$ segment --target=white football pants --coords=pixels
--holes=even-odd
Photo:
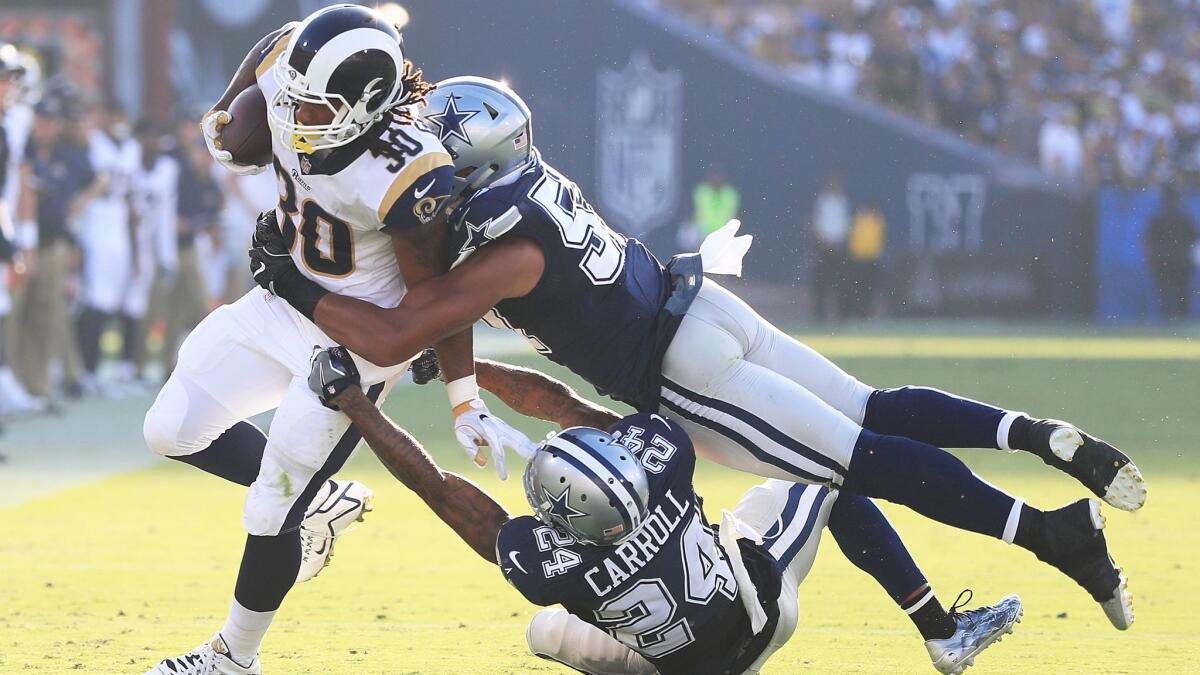
[[[760,671],[768,659],[790,639],[798,623],[798,589],[814,563],[822,532],[827,524],[831,509],[839,493],[821,486],[799,484],[772,479],[747,491],[732,512],[737,518],[763,536],[763,547],[783,568],[780,594],[778,598],[779,618],[770,642],[744,675],[753,675]],[[592,675],[652,675],[657,672],[650,662],[609,634],[560,608],[551,608],[537,612],[527,629],[527,642],[533,655],[561,663],[575,670]],[[739,604],[735,611],[744,611]]]
[[[361,438],[344,414],[325,408],[307,385],[312,351],[337,344],[287,303],[256,287],[232,305],[221,306],[204,319],[182,344],[177,366],[145,417],[144,433],[148,446],[160,455],[178,457],[200,452],[235,423],[276,407],[258,477],[250,488],[243,511],[244,526],[250,535],[273,536],[298,527],[309,502],[322,484],[345,464]],[[405,372],[408,363],[384,369],[355,355],[364,390],[380,405],[391,385]]]
[[[857,441],[872,388],[856,380],[820,354],[775,328],[740,299],[707,277],[664,356],[660,411],[685,427],[701,456],[736,469],[770,478],[840,486]]]

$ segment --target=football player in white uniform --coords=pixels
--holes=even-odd
[[[227,109],[238,94],[257,83],[266,101],[280,195],[275,217],[288,243],[297,278],[278,280],[281,286],[300,280],[315,280],[321,287],[387,307],[397,306],[410,285],[446,271],[439,258],[444,236],[432,215],[449,193],[453,178],[452,158],[407,107],[420,102],[430,87],[404,56],[398,31],[376,11],[356,5],[335,5],[320,10],[263,38],[247,55],[225,93],[201,123],[214,158],[235,173],[253,173],[267,168],[238,164],[220,144],[220,129],[232,119]],[[330,480],[361,439],[346,416],[323,405],[306,384],[312,349],[336,344],[311,322],[315,300],[296,309],[256,288],[234,303],[215,310],[181,346],[178,365],[145,418],[145,438],[154,451],[250,487],[243,514],[248,537],[230,615],[218,633],[190,653],[162,661],[151,674],[260,673],[259,644],[290,586],[319,572],[339,531],[367,510],[371,494],[363,485]],[[470,329],[433,345],[449,368],[447,391],[454,411],[455,437],[475,457],[485,442],[497,458],[508,448],[531,456],[534,444],[486,411],[475,384]],[[363,387],[377,404],[408,363],[383,368],[359,358]],[[273,408],[277,408],[267,437],[245,419]]]
[[[156,270],[174,270],[176,263],[177,209],[177,187],[180,170],[178,160],[162,151],[161,144],[166,131],[151,122],[141,121],[134,132],[141,152],[132,183],[131,205],[134,222],[134,253],[120,308],[122,335],[122,353],[116,377],[121,384],[137,384],[141,382],[145,360],[145,321]]]
[[[91,389],[100,385],[96,377],[100,354],[100,340],[103,330],[120,309],[133,266],[136,244],[130,207],[133,178],[139,164],[141,152],[135,140],[125,112],[118,105],[110,104],[96,114],[98,125],[88,135],[89,159],[104,187],[85,207],[75,226],[83,254],[82,295],[83,309],[78,318],[77,326],[81,354],[85,371],[85,388]]]

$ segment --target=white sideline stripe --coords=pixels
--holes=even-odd
[[[761,450],[774,457],[807,473],[826,479],[833,480],[837,478],[832,471],[779,444],[760,432],[755,428],[736,417],[693,401],[677,393],[665,385],[661,391],[667,400],[690,412],[723,425],[739,433]],[[755,457],[756,461],[767,463]]]
[[[814,504],[816,495],[820,493],[820,489],[814,486],[805,490],[790,523],[785,524],[784,531],[768,550],[771,556],[778,560],[791,546],[801,534],[811,512],[820,506]],[[814,527],[814,531],[818,528]]]

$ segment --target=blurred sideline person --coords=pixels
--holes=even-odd
[[[654,413],[637,413],[624,417],[579,397],[566,385],[540,372],[488,361],[476,362],[481,384],[517,412],[558,424],[564,431],[545,442],[525,470],[526,496],[537,517],[514,517],[470,481],[440,469],[419,443],[372,406],[360,387],[353,359],[343,347],[322,351],[315,359],[309,385],[326,403],[348,413],[382,463],[484,559],[499,566],[505,578],[533,604],[566,607],[539,612],[528,627],[527,640],[532,653],[586,673],[696,674],[755,673],[791,636],[798,622],[798,589],[812,566],[823,530],[829,528],[845,556],[884,587],[922,635],[935,668],[943,673],[960,672],[984,649],[1010,631],[1021,616],[1021,599],[1011,595],[997,604],[963,612],[940,610],[927,580],[882,512],[868,499],[815,485],[802,485],[774,479],[750,489],[717,529],[709,524],[692,483],[696,457],[689,435],[677,424]]]
[[[83,373],[73,323],[69,314],[66,287],[75,253],[69,223],[78,217],[90,199],[105,187],[91,166],[86,144],[74,128],[81,122],[79,106],[69,92],[48,92],[39,102],[22,172],[22,198],[37,222],[37,260],[14,318],[19,327],[20,376],[33,396],[48,397],[52,394],[51,365],[56,360],[61,363],[64,387],[69,391],[78,391]]]
[[[18,285],[25,268],[25,261],[14,220],[18,199],[18,182],[14,177],[20,170],[19,162],[13,158],[24,150],[23,131],[20,127],[19,80],[22,69],[17,58],[17,51],[9,44],[0,44],[0,420],[13,414],[38,411],[38,403],[17,380],[8,366],[11,348],[8,344],[8,324],[13,307],[11,286]]]
[[[852,315],[859,318],[871,316],[875,318],[884,314],[883,256],[886,244],[886,223],[883,215],[874,204],[867,202],[855,209],[847,243],[847,249],[850,273],[846,283],[851,285],[853,301],[849,310]]]
[[[702,237],[714,232],[730,220],[737,218],[740,210],[740,195],[736,187],[727,182],[721,169],[715,164],[710,166],[706,179],[697,185],[693,192],[693,219]]]
[[[19,51],[10,45],[2,45],[0,49],[0,59],[11,73],[7,94],[0,99],[0,121],[8,150],[5,182],[0,185],[0,195],[7,204],[13,227],[14,260],[10,272],[0,280],[8,289],[11,311],[22,304],[28,276],[36,262],[37,227],[32,218],[32,205],[21,203],[22,187],[21,178],[26,149],[34,120],[34,106],[40,93],[40,68],[33,56]],[[5,344],[0,353],[0,411],[12,414],[38,412],[45,409],[45,400],[30,395],[13,371],[13,367],[19,367],[17,350],[19,329],[16,320],[0,321],[0,343]]]
[[[438,201],[448,198],[454,175],[450,156],[412,111],[431,88],[404,53],[400,32],[378,11],[357,5],[328,6],[268,34],[249,50],[225,91],[201,122],[208,153],[228,171],[240,174],[274,169],[280,190],[272,223],[280,222],[294,246],[284,255],[305,266],[304,280],[391,307],[401,302],[407,287],[448,270],[439,257],[446,233],[429,225]],[[261,674],[260,645],[293,584],[313,578],[327,563],[338,534],[369,509],[372,492],[359,482],[333,480],[362,438],[345,415],[326,408],[307,386],[313,347],[337,344],[312,323],[311,309],[298,309],[256,288],[208,315],[179,348],[179,362],[145,416],[143,434],[151,451],[248,488],[242,523],[247,536],[229,613],[223,625],[192,650],[160,661],[149,673],[159,675]],[[467,325],[433,344],[448,372],[447,392],[456,440],[474,457],[486,441],[496,456],[508,449],[529,455],[535,447],[526,437],[489,412],[475,385],[472,333]],[[273,151],[269,167],[241,164],[222,145],[222,129],[231,122],[231,102],[254,85],[263,97]],[[362,361],[363,382],[378,403],[407,369],[407,362],[378,368]],[[247,419],[275,408],[267,435]]]
[[[173,372],[179,347],[186,334],[201,322],[209,312],[209,288],[198,249],[213,230],[218,227],[218,218],[225,198],[213,176],[213,162],[202,140],[194,135],[180,138],[176,196],[176,216],[171,222],[177,223],[174,246],[165,243],[164,264],[160,269],[160,312],[166,324],[162,356],[165,376]]]
[[[1119,631],[1134,620],[1127,579],[1107,553],[1099,501],[1084,498],[1055,511],[1040,510],[988,484],[944,448],[1018,449],[1034,454],[1118,508],[1135,511],[1146,502],[1145,480],[1127,455],[1065,422],[1031,417],[929,388],[876,389],[858,381],[823,356],[777,329],[705,274],[739,274],[749,238],[736,238],[736,220],[707,238],[697,255],[680,256],[664,267],[641,243],[611,230],[570,180],[543,161],[532,142],[531,112],[506,84],[473,76],[441,81],[422,114],[455,158],[456,173],[479,186],[449,217],[446,259],[453,261],[449,273],[413,287],[398,307],[385,308],[321,288],[298,274],[279,229],[263,218],[260,245],[250,251],[256,281],[286,300],[312,307],[314,320],[327,334],[374,363],[405,362],[439,337],[485,318],[491,325],[519,331],[542,354],[572,370],[605,394],[641,410],[669,417],[685,428],[702,456],[735,469],[771,478],[829,486],[901,504],[932,520],[1022,547],[1084,588]]]
[[[251,239],[258,214],[271,208],[278,200],[278,185],[273,172],[242,176],[222,171],[220,181],[225,200],[220,218],[221,230],[220,249],[214,252],[220,261],[219,297],[226,303],[232,303],[255,285],[245,264],[247,246]]]
[[[141,160],[139,149],[126,114],[118,104],[110,102],[93,113],[94,126],[88,133],[89,157],[101,187],[88,202],[75,224],[82,255],[81,309],[77,322],[78,338],[85,371],[84,390],[98,391],[101,386],[98,376],[102,333],[120,313],[138,262],[136,226],[131,211],[132,181]]]
[[[122,349],[117,375],[118,382],[142,384],[145,376],[147,335],[149,328],[149,307],[156,278],[165,271],[177,268],[176,253],[178,186],[180,172],[178,162],[162,149],[166,129],[154,123],[141,121],[134,132],[140,149],[139,163],[133,177],[131,206],[135,223],[136,243],[133,269],[121,307]]]
[[[1178,190],[1169,186],[1162,191],[1162,204],[1160,209],[1147,223],[1143,237],[1143,250],[1157,289],[1163,317],[1168,320],[1180,320],[1187,317],[1191,300],[1195,250],[1200,233]]]
[[[842,188],[841,176],[835,172],[827,176],[825,185],[815,198],[811,224],[816,253],[814,276],[814,289],[817,319],[824,321],[838,321],[845,310],[849,280],[845,277],[848,261],[846,248],[851,225],[851,214],[849,201]]]

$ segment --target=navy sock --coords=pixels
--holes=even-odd
[[[869,499],[861,496],[841,493],[831,509],[828,524],[829,529],[842,552],[855,566],[872,576],[911,619],[925,640],[942,639],[954,634],[956,623],[945,611],[931,589],[926,578],[912,558],[899,536],[879,508]]]
[[[266,435],[251,422],[241,421],[228,429],[205,449],[190,455],[174,456],[170,458],[196,467],[206,472],[244,486],[250,486],[258,475],[266,443]]]
[[[879,508],[868,498],[842,492],[834,503],[829,516],[828,527],[843,554],[856,566],[873,577],[899,605],[915,591],[928,583],[896,532]]]
[[[301,542],[299,528],[289,532],[272,537],[248,535],[234,594],[235,599],[245,608],[257,612],[268,612],[277,610],[294,583],[301,564]]]
[[[998,538],[1002,538],[1015,499],[979,478],[960,460],[942,449],[904,437],[879,435],[865,429],[859,435],[842,490],[847,492],[884,499],[906,506],[927,517],[952,526]]]
[[[1007,411],[932,388],[907,386],[895,389],[875,390],[868,399],[863,427],[878,434],[911,438],[942,448],[997,448],[997,428]]]

